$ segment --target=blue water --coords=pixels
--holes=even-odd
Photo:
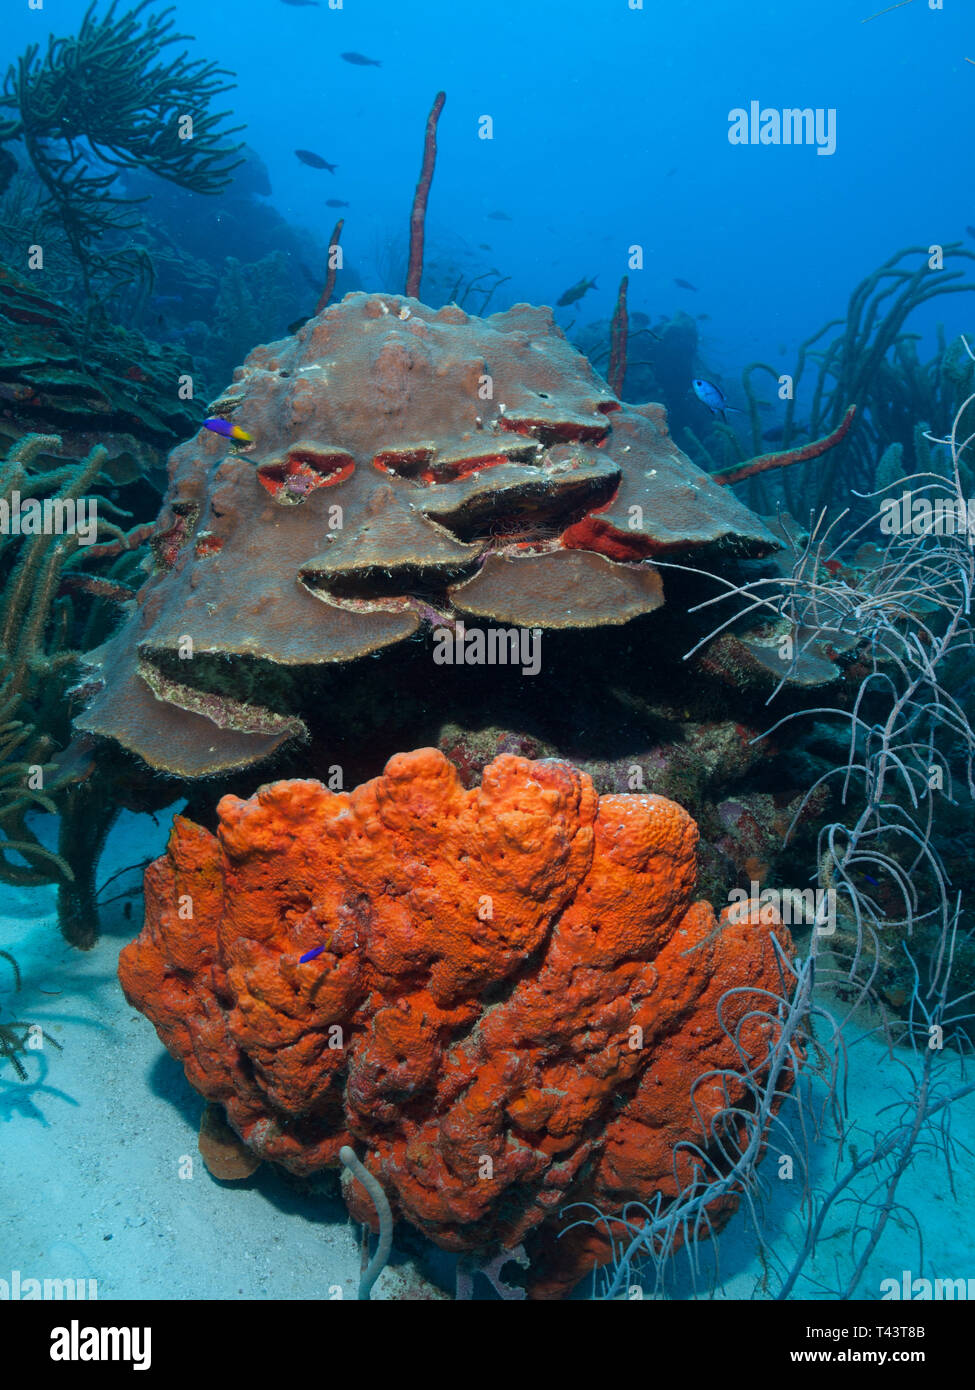
[[[962,240],[973,213],[964,165],[964,139],[971,113],[972,16],[957,2],[935,12],[922,0],[863,25],[880,0],[757,0],[745,7],[732,0],[628,8],[626,1],[510,0],[488,7],[372,0],[338,9],[289,7],[280,0],[238,0],[231,19],[215,0],[184,4],[173,6],[179,29],[196,38],[192,54],[218,61],[238,78],[228,103],[270,172],[274,204],[289,221],[328,233],[337,214],[323,205],[328,196],[349,200],[343,239],[350,262],[367,272],[377,236],[405,239],[406,216],[418,172],[424,119],[436,90],[448,92],[429,218],[430,240],[492,245],[483,262],[510,276],[510,302],[550,303],[583,275],[599,280],[585,304],[590,317],[609,316],[631,243],[645,247],[645,269],[631,275],[630,307],[653,315],[708,312],[707,347],[724,371],[798,341],[843,310],[853,285],[900,247]],[[728,113],[756,99],[767,107],[836,108],[838,148],[829,158],[808,147],[734,147],[728,143]],[[85,0],[63,0],[38,12],[7,0],[3,47],[7,56],[81,21]],[[941,316],[953,332],[964,327],[965,301],[951,298],[929,314],[926,329]],[[299,165],[292,150],[311,147],[339,166],[336,176]],[[351,66],[337,56],[350,49],[381,60],[382,68]],[[494,120],[494,139],[478,140],[478,119],[488,113]],[[699,293],[680,293],[673,278],[691,281]],[[486,220],[495,209],[509,213],[511,223]]]

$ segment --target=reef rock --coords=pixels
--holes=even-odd
[[[0,456],[26,434],[57,435],[64,444],[63,454],[83,459],[98,444],[109,451],[104,472],[118,483],[129,483],[149,473],[162,492],[166,452],[195,424],[194,408],[174,392],[174,383],[193,366],[187,354],[119,328],[98,327],[90,330],[65,306],[47,297],[37,286],[0,261]],[[63,466],[63,456],[52,459],[51,467]]]
[[[128,1001],[147,1015],[197,1091],[225,1109],[230,1125],[255,1154],[303,1176],[338,1164],[339,1148],[351,1143],[382,1184],[397,1215],[445,1249],[489,1254],[526,1244],[535,1296],[557,1294],[610,1254],[601,1229],[580,1229],[557,1241],[567,1204],[585,1200],[617,1214],[627,1202],[672,1197],[693,1175],[683,1140],[707,1146],[711,1122],[728,1105],[747,1105],[747,1091],[732,1080],[744,1061],[760,1076],[770,1037],[760,992],[782,990],[773,932],[788,953],[792,946],[785,930],[694,901],[697,828],[681,807],[656,795],[596,795],[590,778],[565,763],[501,756],[485,769],[480,787],[466,789],[444,755],[430,748],[393,757],[382,776],[348,793],[331,793],[317,781],[278,781],[247,800],[224,796],[217,835],[177,817],[166,855],[147,870],[145,928],[120,954],[120,979]],[[735,1206],[726,1197],[715,1224]]]
[[[762,556],[778,544],[761,521],[689,461],[669,437],[663,408],[624,406],[554,325],[550,311],[522,305],[481,320],[452,305],[435,312],[413,299],[356,292],[310,321],[294,337],[256,349],[209,412],[244,428],[255,442],[242,451],[206,429],[172,453],[168,499],[155,544],[156,566],[127,625],[93,660],[105,687],[77,723],[82,730],[112,738],[152,766],[190,778],[258,761],[302,729],[299,697],[287,718],[279,698],[295,668],[355,660],[411,637],[421,623],[462,618],[542,628],[585,628],[624,623],[663,604],[663,586],[652,557],[694,552],[696,564],[721,555]]]

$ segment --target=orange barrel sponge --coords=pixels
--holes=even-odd
[[[655,795],[597,795],[588,776],[565,763],[501,756],[485,768],[481,785],[465,791],[453,766],[434,748],[394,756],[381,776],[348,793],[333,793],[314,780],[265,785],[250,799],[222,798],[217,836],[177,816],[167,852],[147,870],[145,928],[119,957],[125,996],[150,1019],[198,1092],[224,1107],[230,1125],[255,1154],[302,1176],[339,1163],[339,1149],[351,1144],[387,1192],[394,1214],[448,1250],[490,1253],[524,1244],[536,1262],[530,1274],[536,1296],[553,1296],[611,1253],[599,1229],[553,1239],[568,1222],[562,1208],[582,1200],[616,1214],[628,1203],[673,1197],[688,1176],[673,1159],[683,1140],[708,1146],[703,1127],[728,1104],[727,1083],[691,1087],[703,1072],[763,1068],[771,1032],[753,1018],[783,987],[773,935],[788,954],[789,934],[763,916],[742,920],[695,900],[697,826],[681,806]],[[372,1207],[355,1184],[346,1191],[359,1219],[372,1220]]]

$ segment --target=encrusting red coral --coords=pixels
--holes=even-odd
[[[445,1249],[486,1253],[527,1245],[533,1296],[555,1296],[610,1254],[602,1232],[582,1227],[556,1242],[567,1203],[589,1200],[610,1213],[688,1181],[690,1159],[673,1156],[679,1140],[702,1140],[695,1105],[705,1123],[729,1101],[719,1084],[691,1085],[712,1067],[739,1070],[743,1061],[718,1020],[717,1001],[731,988],[746,987],[724,1001],[723,1024],[733,1035],[761,989],[782,990],[772,931],[788,953],[792,944],[783,928],[716,917],[708,903],[694,901],[697,827],[681,807],[656,795],[596,795],[589,777],[564,763],[501,756],[485,768],[481,785],[466,791],[444,755],[428,748],[392,758],[382,776],[348,793],[332,793],[316,781],[285,781],[263,787],[251,799],[222,798],[217,836],[177,816],[167,853],[146,874],[146,926],[120,956],[120,977],[127,999],[148,1016],[196,1089],[225,1108],[230,1124],[256,1154],[303,1175],[337,1163],[340,1146],[351,1143],[383,1185],[396,1214]],[[759,1071],[768,1049],[766,1026],[756,1015],[738,1029],[738,1041]],[[359,1219],[372,1220],[371,1204],[354,1185],[346,1195]]]

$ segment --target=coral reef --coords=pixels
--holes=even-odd
[[[723,898],[732,886],[748,888],[754,882],[788,881],[797,848],[812,853],[815,847],[814,820],[829,799],[825,787],[810,801],[804,798],[803,777],[784,767],[772,741],[758,739],[759,730],[730,719],[698,721],[685,709],[682,720],[660,705],[648,711],[639,752],[635,751],[637,737],[632,737],[629,752],[613,757],[597,757],[579,741],[566,749],[538,736],[493,724],[470,730],[452,720],[442,725],[437,745],[457,769],[464,787],[477,785],[486,766],[502,753],[526,758],[567,760],[590,779],[599,794],[647,792],[678,802],[697,822],[700,838],[698,846],[698,889],[704,897]],[[758,781],[778,787],[775,793],[754,789]],[[782,846],[789,827],[792,843],[787,853]]]
[[[422,623],[472,618],[527,627],[583,629],[623,623],[661,607],[664,587],[648,556],[690,554],[709,564],[769,553],[779,542],[727,489],[712,483],[672,444],[660,406],[623,406],[555,328],[548,311],[521,305],[481,321],[452,306],[433,312],[416,300],[352,293],[287,339],[254,350],[228,390],[207,411],[243,427],[256,441],[241,453],[205,430],[172,454],[170,490],[156,545],[157,568],[140,593],[138,613],[95,659],[105,683],[78,727],[113,739],[154,767],[192,778],[255,762],[301,731],[300,715],[274,702],[295,668],[352,661],[412,637]]]
[[[120,955],[120,983],[206,1099],[224,1104],[230,1124],[255,1153],[301,1175],[338,1164],[342,1147],[357,1142],[396,1215],[448,1250],[489,1255],[524,1244],[532,1258],[532,1296],[556,1296],[611,1253],[604,1231],[576,1226],[560,1240],[566,1204],[590,1200],[609,1212],[660,1193],[664,1201],[693,1179],[696,1158],[681,1142],[712,1145],[710,1119],[729,1104],[740,1065],[759,1076],[775,1025],[750,1020],[755,995],[780,989],[780,952],[792,949],[787,932],[726,908],[718,924],[708,903],[694,900],[697,828],[680,806],[656,796],[597,796],[590,779],[567,764],[502,756],[485,769],[481,786],[466,791],[444,755],[430,748],[392,758],[382,777],[338,795],[313,780],[271,783],[248,800],[222,799],[218,835],[177,817],[167,854],[147,871],[145,929]],[[354,1186],[345,1193],[359,1219],[372,1222],[372,1204]],[[736,1205],[729,1195],[710,1216],[716,1227]]]
[[[858,407],[857,425],[844,447],[814,469],[800,468],[785,477],[774,493],[752,483],[748,499],[759,511],[772,511],[784,492],[786,506],[796,515],[828,505],[850,506],[850,488],[866,493],[872,489],[876,464],[892,443],[899,442],[907,455],[906,473],[920,471],[925,466],[915,450],[915,437],[929,427],[941,438],[950,430],[952,418],[970,389],[972,366],[959,342],[946,347],[942,337],[935,359],[922,367],[912,335],[905,332],[906,320],[923,305],[946,294],[971,292],[975,286],[964,276],[975,254],[959,242],[944,245],[942,269],[932,266],[930,247],[908,247],[891,257],[855,287],[844,318],[833,319],[800,345],[782,420],[782,447],[787,450],[800,434],[815,438],[838,429],[851,402]],[[762,362],[752,362],[743,370],[743,384],[749,403],[752,452],[761,452],[763,423],[753,378],[759,373],[769,378],[774,391],[782,378],[781,368]],[[716,466],[727,468],[747,457],[747,451],[729,427],[717,427],[729,458]],[[822,346],[821,339],[839,326],[840,332]],[[800,412],[806,422],[800,430],[796,420]]]
[[[692,427],[700,425],[703,408],[688,386],[693,378],[700,373],[700,348],[697,322],[685,313],[679,312],[670,319],[661,319],[653,326],[647,313],[627,307],[624,293],[625,324],[620,314],[621,303],[619,295],[613,320],[599,320],[580,326],[572,339],[596,367],[601,368],[608,358],[607,373],[611,379],[614,370],[620,387],[616,393],[622,399],[660,402],[666,409],[670,431],[679,445],[697,461],[699,446]],[[700,456],[707,458],[707,452],[700,449]]]
[[[198,424],[198,410],[173,389],[184,374],[192,371],[192,361],[178,348],[161,346],[140,335],[115,327],[86,330],[78,315],[45,294],[33,283],[0,261],[0,453],[28,433],[57,434],[60,439],[59,457],[83,458],[97,445],[106,451],[104,470],[115,482],[126,486],[149,476],[156,482],[156,498],[162,490],[166,452]]]
[[[224,143],[233,131],[220,128],[225,114],[208,110],[214,99],[231,89],[222,79],[228,74],[214,63],[190,60],[186,52],[165,63],[166,50],[187,37],[174,32],[170,9],[140,20],[151,0],[144,0],[119,17],[115,0],[102,17],[91,4],[75,37],[50,38],[43,59],[35,43],[7,71],[0,99],[0,147],[10,142],[22,150],[45,194],[44,216],[62,229],[78,265],[86,298],[91,298],[99,281],[114,286],[141,275],[151,277],[151,268],[138,248],[104,248],[104,238],[126,233],[137,224],[130,201],[112,191],[121,170],[139,168],[199,192],[216,193],[226,186],[238,147]]]
[[[913,1214],[898,1188],[921,1154],[944,1158],[945,1170],[932,1183],[955,1191],[953,1110],[975,1090],[968,1068],[973,1033],[970,918],[964,892],[966,872],[951,861],[972,855],[972,799],[975,795],[975,733],[970,716],[970,684],[957,677],[972,670],[971,594],[975,580],[975,560],[967,527],[896,532],[882,549],[856,545],[862,530],[839,531],[838,518],[821,515],[771,592],[762,580],[762,599],[810,640],[855,641],[858,691],[850,706],[786,712],[766,732],[794,731],[801,713],[817,721],[801,757],[816,749],[822,766],[808,773],[808,790],[793,816],[793,826],[812,810],[819,825],[816,877],[829,930],[810,933],[806,956],[790,962],[791,986],[766,1002],[784,1042],[799,1023],[816,1042],[817,1064],[828,1102],[817,1116],[807,1103],[816,1088],[794,1087],[761,1137],[770,1154],[788,1155],[801,1199],[795,1236],[781,1244],[779,1222],[767,1220],[770,1191],[755,1171],[755,1144],[732,1155],[731,1177],[750,1193],[746,1214],[764,1270],[758,1288],[781,1301],[803,1293],[839,1301],[872,1294],[864,1279],[888,1224]],[[722,1194],[728,1170],[621,1234],[612,1274],[602,1283],[605,1297],[619,1297],[635,1284],[659,1298],[670,1281],[669,1258],[676,1224]],[[846,1062],[852,1036],[859,1044],[874,1036],[897,1064],[901,1084],[887,1084],[869,1122],[846,1102]],[[972,434],[966,420],[975,402],[971,394],[956,412],[948,436],[929,443],[950,452],[924,483],[927,497],[963,511]],[[743,850],[759,826],[740,804],[730,800],[717,808]],[[761,1116],[775,1096],[775,1061],[750,1092],[751,1114]],[[851,1260],[823,1260],[824,1245],[852,1231]],[[825,1134],[838,1142],[836,1162],[824,1170],[818,1143]],[[831,782],[843,789],[828,811],[813,804]],[[914,1217],[919,1262],[924,1258],[921,1223]],[[756,596],[752,583],[738,597]]]
[[[229,380],[236,366],[256,343],[265,340],[271,330],[279,331],[301,312],[303,294],[293,285],[292,272],[286,255],[279,251],[273,251],[251,264],[244,264],[234,257],[226,257],[212,311],[213,335],[206,345],[206,358],[211,379],[217,382]]]
[[[25,537],[0,535],[0,572],[4,581],[0,618],[0,833],[0,880],[22,886],[71,881],[72,873],[67,862],[44,847],[26,821],[29,812],[39,809],[55,811],[49,794],[55,782],[51,755],[56,745],[50,722],[57,717],[78,655],[65,649],[68,632],[64,605],[53,621],[61,574],[78,546],[77,537],[36,534]],[[72,505],[98,479],[105,453],[96,449],[85,463],[43,476],[32,475],[30,468],[41,451],[58,449],[56,437],[31,436],[18,443],[0,469],[0,499],[8,510],[21,493],[42,495],[62,505]]]
[[[54,754],[70,740],[70,694],[85,648],[106,637],[119,603],[132,599],[131,573],[138,536],[124,533],[107,516],[120,513],[99,491],[106,487],[107,451],[98,447],[78,462],[60,460],[61,438],[34,434],[17,441],[0,467],[0,501],[9,520],[22,498],[49,509],[52,517],[77,520],[77,506],[96,507],[94,535],[107,537],[103,542],[82,546],[78,531],[19,533],[19,522],[0,535],[0,881],[22,886],[58,883],[60,927],[75,945],[90,945],[98,930],[93,888],[98,848],[117,810],[117,800],[105,796],[90,766],[57,765]],[[59,854],[46,849],[29,821],[35,811],[60,812]]]
[[[141,226],[129,234],[151,260],[156,275],[152,289],[132,290],[119,300],[119,312],[126,323],[161,341],[191,351],[197,360],[196,380],[222,385],[255,344],[272,341],[296,329],[290,326],[314,313],[330,274],[339,296],[362,285],[344,250],[341,265],[330,250],[338,238],[335,230],[326,241],[320,229],[292,225],[260,194],[271,190],[250,176],[263,168],[245,146],[247,160],[220,198],[209,197],[134,171],[125,171],[125,194],[150,202]],[[0,248],[4,245],[4,216],[0,204]],[[203,384],[196,395],[207,394]]]
[[[791,635],[789,658],[795,668],[824,656],[843,665],[842,684],[813,709],[785,711],[767,733],[791,732],[800,718],[817,720],[804,739],[804,757],[820,763],[793,815],[790,830],[810,815],[820,822],[817,880],[837,896],[837,925],[827,944],[838,960],[852,962],[848,979],[855,980],[861,957],[870,965],[867,984],[857,980],[854,993],[880,989],[890,1006],[914,1008],[914,988],[923,971],[931,970],[933,996],[945,981],[947,945],[964,919],[946,861],[971,841],[970,799],[975,798],[975,732],[965,678],[970,671],[973,642],[970,613],[975,561],[967,525],[905,527],[886,538],[884,547],[862,542],[863,526],[850,534],[840,527],[846,511],[831,520],[822,514],[804,538],[794,537],[790,556],[776,556],[780,576],[753,581],[721,597],[775,614],[777,630]],[[926,505],[956,519],[966,517],[971,435],[968,425],[975,394],[958,409],[948,437],[928,440],[933,467],[921,480]],[[735,797],[717,809],[743,850],[760,828]],[[956,976],[966,986],[971,957],[969,945],[959,931]],[[874,497],[870,529],[879,528],[886,502],[877,511]],[[787,678],[781,673],[769,700],[777,696]],[[843,788],[840,798],[822,799],[830,788]],[[702,643],[713,660],[717,643]],[[900,462],[896,449],[886,464]]]

